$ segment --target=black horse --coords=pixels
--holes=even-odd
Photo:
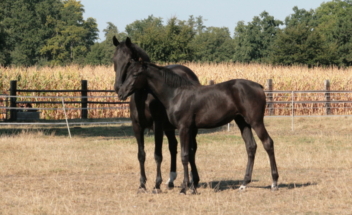
[[[265,94],[261,85],[252,81],[240,79],[235,79],[214,85],[208,86],[196,86],[186,79],[176,75],[166,68],[160,67],[150,63],[136,62],[132,62],[128,70],[128,74],[124,83],[118,92],[120,99],[124,100],[135,91],[148,88],[159,99],[166,109],[168,117],[172,125],[179,129],[181,145],[181,152],[182,162],[184,169],[184,180],[182,186],[181,193],[186,193],[189,178],[188,173],[188,164],[190,162],[193,182],[190,187],[192,192],[196,192],[196,188],[199,182],[199,178],[195,162],[196,145],[194,141],[199,128],[214,128],[228,123],[233,120],[237,123],[246,145],[248,160],[247,167],[243,183],[240,187],[240,190],[245,190],[247,184],[251,182],[254,160],[257,146],[251,129],[253,128],[256,133],[263,144],[269,156],[271,167],[271,172],[273,181],[271,186],[272,190],[278,189],[278,174],[274,152],[274,144],[265,127],[263,121],[266,102]]]
[[[139,191],[145,191],[146,189],[145,184],[147,179],[145,173],[145,167],[144,165],[146,156],[144,148],[144,132],[146,128],[151,128],[154,130],[155,142],[155,147],[154,156],[157,166],[157,173],[155,186],[152,192],[160,192],[160,185],[162,181],[161,173],[162,151],[163,131],[168,139],[171,158],[170,177],[167,183],[169,188],[175,187],[174,186],[173,182],[177,176],[176,169],[177,141],[175,137],[175,129],[168,121],[165,109],[161,103],[146,89],[136,90],[130,101],[130,118],[131,116],[133,130],[138,144],[138,158],[140,165],[140,184]],[[116,47],[113,59],[114,63],[114,69],[116,73],[114,90],[118,92],[120,87],[125,80],[127,69],[129,68],[131,59],[137,60],[140,58],[146,61],[150,61],[149,56],[139,47],[131,42],[130,38],[127,38],[124,42],[120,42],[113,36],[113,42]],[[198,78],[189,68],[181,65],[170,65],[166,67],[173,72],[188,79],[193,85],[200,85]]]

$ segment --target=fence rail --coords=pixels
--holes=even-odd
[[[72,111],[81,112],[69,117],[86,119],[95,117],[88,117],[88,113],[92,113],[93,110],[102,111],[116,111],[125,110],[125,115],[129,115],[128,111],[128,102],[123,102],[119,100],[116,94],[113,90],[95,90],[88,89],[88,81],[82,80],[81,85],[81,89],[65,90],[47,90],[25,89],[17,89],[17,81],[11,81],[10,86],[10,95],[0,95],[0,120],[5,121],[7,120],[12,121],[17,121],[17,113],[20,111],[62,111],[61,103],[67,104],[66,109],[72,115]],[[287,91],[273,90],[273,85],[272,80],[268,79],[265,90],[267,101],[266,116],[301,116],[324,115],[352,115],[352,91],[330,91],[330,83],[327,79],[324,84],[326,90],[296,91]],[[63,95],[52,95],[48,96],[40,95],[35,95],[27,96],[32,93],[43,94],[56,94],[63,93],[74,94],[73,96]],[[36,105],[34,107],[22,107],[28,103]],[[107,112],[106,116],[111,117],[112,115]],[[99,96],[94,96],[95,93],[99,93]],[[213,80],[210,84],[214,84]],[[51,104],[50,108],[47,104]],[[25,97],[23,94],[27,94]]]

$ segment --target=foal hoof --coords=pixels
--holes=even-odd
[[[174,188],[174,183],[173,182],[169,182],[167,185],[167,188],[170,190]]]
[[[180,194],[186,195],[186,189],[184,188],[182,188],[180,192]]]
[[[271,191],[278,191],[279,189],[277,185],[274,186],[273,184],[271,187]]]
[[[238,190],[240,191],[238,192],[245,192],[246,190],[246,186],[242,185],[241,185]]]
[[[198,195],[198,193],[196,189],[190,189],[189,192],[189,194],[194,195]]]
[[[154,194],[158,194],[162,193],[161,189],[154,188],[152,192]]]

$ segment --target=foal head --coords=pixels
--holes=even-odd
[[[126,78],[126,74],[129,66],[130,66],[130,61],[133,60],[137,61],[140,57],[143,61],[149,62],[150,60],[149,56],[139,47],[135,44],[132,43],[130,38],[128,36],[125,41],[119,42],[115,36],[113,38],[113,44],[116,46],[113,58],[115,74],[115,81],[114,88],[116,93],[118,93],[119,89],[124,82]]]
[[[147,79],[146,75],[144,71],[147,69],[147,65],[141,61],[137,61],[131,60],[129,67],[126,74],[126,78],[124,82],[120,88],[119,89],[118,94],[120,99],[122,100],[126,100],[128,96],[132,94],[137,90],[143,89],[143,88],[147,87]]]

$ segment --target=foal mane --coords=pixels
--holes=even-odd
[[[171,70],[165,67],[161,67],[151,63],[147,64],[157,69],[161,74],[164,78],[165,83],[169,86],[172,87],[191,86],[195,85],[188,79],[175,73]]]

